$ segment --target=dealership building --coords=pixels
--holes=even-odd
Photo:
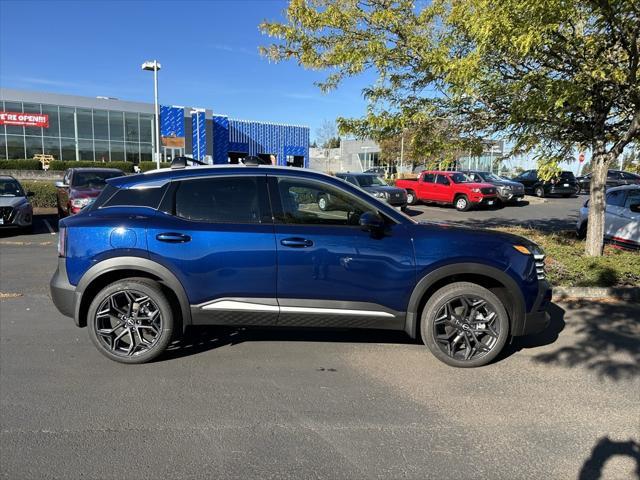
[[[47,154],[58,160],[129,161],[135,163],[152,160],[155,149],[153,132],[154,104],[127,101],[106,97],[88,97],[0,88],[0,160],[33,158],[37,154]],[[237,163],[239,159],[249,155],[259,156],[276,164],[301,167],[309,167],[309,127],[233,119],[206,109],[181,106],[160,105],[160,151],[164,162],[178,156],[186,155],[215,164]]]

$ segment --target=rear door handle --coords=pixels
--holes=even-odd
[[[280,240],[281,245],[293,248],[302,248],[309,247],[313,246],[313,241],[308,239],[293,237],[295,238],[288,238]]]
[[[185,243],[190,241],[191,237],[185,234],[173,232],[167,232],[156,235],[156,240],[169,243]]]

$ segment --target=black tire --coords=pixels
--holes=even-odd
[[[577,230],[576,235],[578,239],[582,239],[586,238],[587,232],[587,221],[584,221]]]
[[[535,196],[536,196],[539,198],[544,198],[545,196],[545,194],[544,187],[540,185],[536,187],[535,186],[534,192]]]
[[[414,191],[410,190],[407,190],[407,205],[415,205],[417,202],[417,197]]]
[[[454,199],[454,207],[459,211],[463,212],[468,211],[471,207],[471,203],[466,195],[460,195]]]
[[[139,364],[148,362],[154,359],[165,351],[172,337],[174,322],[172,309],[158,283],[152,280],[144,278],[130,278],[117,281],[104,288],[96,295],[88,309],[87,324],[90,338],[99,351],[108,358],[118,362],[130,364]],[[112,313],[110,298],[127,297],[127,293],[139,299],[146,297],[150,300],[139,303],[137,308],[153,309],[147,312],[152,319],[157,309],[158,322],[150,321],[149,326],[141,325],[142,319],[136,327],[137,312],[132,317],[130,307],[127,320],[108,314],[97,316],[99,307],[105,308],[109,304],[109,313]],[[108,321],[113,327],[113,320],[120,322],[120,326],[116,328],[104,328],[104,323]],[[124,343],[129,346],[130,354],[117,347]],[[142,343],[142,336],[144,336],[149,345]],[[109,341],[105,332],[114,337]],[[125,314],[123,308],[114,311]],[[147,339],[151,335],[155,337],[151,340]],[[103,334],[98,334],[98,330],[102,330]],[[138,332],[135,336],[133,328]],[[135,299],[131,305],[136,305]],[[127,340],[117,340],[118,337]]]
[[[427,302],[422,312],[420,329],[423,342],[437,359],[450,366],[466,368],[483,366],[492,361],[502,350],[509,336],[509,319],[504,306],[497,296],[480,285],[468,282],[457,282],[445,286],[434,293]],[[457,308],[450,306],[456,302],[461,302],[463,297],[475,302],[468,304],[468,317],[474,317],[470,322],[465,321],[465,314],[460,314]],[[454,344],[452,352],[450,342],[459,337],[464,338],[464,349],[457,349],[461,344]],[[478,319],[478,315],[491,311],[495,315],[487,314],[486,318],[492,317],[491,321],[482,323],[482,318]],[[442,320],[444,310],[445,314],[453,310],[453,315],[447,315],[451,320]],[[471,346],[472,339],[470,330],[478,341]],[[470,355],[468,359],[464,358],[468,351]],[[473,308],[477,308],[475,315]]]
[[[318,206],[321,211],[325,211],[329,210],[329,203],[328,198],[324,195],[320,195],[318,199]]]

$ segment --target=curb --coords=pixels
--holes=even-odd
[[[553,287],[553,300],[574,299],[611,299],[640,302],[640,287]]]

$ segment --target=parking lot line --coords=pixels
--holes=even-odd
[[[49,231],[51,235],[55,235],[56,234],[51,225],[48,221],[49,220],[44,219],[43,220]]]

